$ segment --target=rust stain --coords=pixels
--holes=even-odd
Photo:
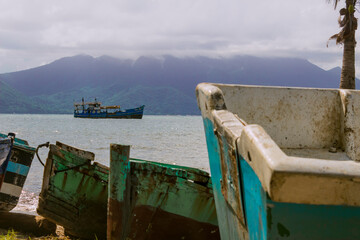
[[[239,228],[244,228],[245,224],[244,214],[242,210],[240,181],[238,173],[238,164],[237,160],[236,151],[228,143],[233,141],[226,140],[231,136],[223,136],[217,130],[217,138],[219,143],[220,151],[220,162],[222,179],[221,180],[221,191],[226,201],[229,205],[231,209],[236,215],[238,220]]]
[[[67,177],[68,175],[65,171],[62,183],[62,189],[66,189],[65,188],[67,181]]]
[[[84,175],[83,174],[80,182],[77,188],[76,192],[79,193],[83,190],[82,187],[84,181],[86,176]]]

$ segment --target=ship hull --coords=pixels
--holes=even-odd
[[[131,109],[127,109],[123,111],[119,111],[113,112],[112,113],[104,111],[98,112],[85,112],[87,111],[79,112],[74,112],[74,117],[77,118],[86,118],[101,119],[105,118],[122,119],[142,119],[143,116],[144,106],[142,106],[137,108]]]

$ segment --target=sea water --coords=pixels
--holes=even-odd
[[[17,137],[27,140],[30,146],[35,147],[46,142],[54,144],[58,141],[74,147],[95,153],[95,161],[96,161],[109,167],[110,151],[110,144],[113,143],[126,145],[130,145],[130,157],[147,160],[193,167],[209,172],[209,166],[205,138],[201,116],[154,116],[144,115],[142,119],[81,119],[75,118],[71,115],[48,115],[26,114],[0,114],[0,133],[14,132]],[[42,183],[43,167],[35,156],[26,181],[18,204],[14,211],[18,211],[35,212]],[[39,155],[42,161],[46,161],[48,150],[46,147],[39,150]]]

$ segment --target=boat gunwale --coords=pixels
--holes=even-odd
[[[35,153],[36,148],[29,146],[27,141],[24,140],[19,138],[15,137],[13,147],[16,148],[26,151],[28,151],[34,153]],[[0,133],[0,138],[7,138],[7,135],[2,133]]]

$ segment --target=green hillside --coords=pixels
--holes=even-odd
[[[0,81],[0,112],[3,113],[45,113],[49,112],[48,106],[45,105],[47,104],[42,104],[33,99],[33,98],[25,96],[25,95],[17,91],[4,82]]]

